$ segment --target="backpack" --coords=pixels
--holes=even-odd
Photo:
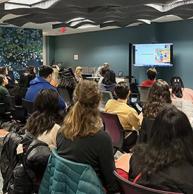
[[[36,193],[38,192],[39,184],[40,180],[38,180],[33,168],[29,165],[28,166],[28,162],[33,164],[34,163],[34,153],[36,154],[38,153],[42,154],[42,146],[45,151],[46,155],[44,164],[49,157],[50,151],[47,144],[38,140],[33,138],[34,137],[26,134],[21,134],[14,132],[10,132],[4,139],[3,144],[3,148],[1,154],[1,159],[0,163],[1,171],[3,179],[3,191],[4,193],[13,194],[29,194]],[[23,152],[19,153],[18,152],[18,147],[22,147]],[[34,152],[34,149],[38,149],[38,151]],[[35,157],[35,160],[37,160],[37,157]],[[41,160],[40,158],[40,162],[41,164]]]

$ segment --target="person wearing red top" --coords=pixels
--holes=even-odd
[[[156,79],[157,72],[155,68],[149,68],[147,71],[147,75],[148,79],[143,81],[140,85],[140,86],[145,87],[150,87],[155,83]]]

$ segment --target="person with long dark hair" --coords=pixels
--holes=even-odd
[[[31,79],[32,80],[36,77],[36,73],[35,68],[36,67],[30,66],[26,68],[25,72],[22,73],[18,82],[18,85],[16,86],[15,87],[13,95],[15,96],[15,104],[18,105],[22,105],[22,99],[24,98],[28,88],[30,84]]]
[[[171,105],[166,105],[156,118],[154,123],[150,134],[150,138],[147,144],[139,144],[135,147],[134,152],[132,156],[130,161],[130,165],[129,178],[134,180],[138,175],[138,179],[137,183],[148,186],[168,191],[179,192],[189,194],[193,194],[193,131],[189,121],[186,115],[182,111],[178,110],[175,106]]]
[[[60,114],[59,99],[59,94],[55,90],[49,89],[45,89],[40,91],[34,103],[34,112],[29,118],[25,126],[26,130],[32,134],[34,136],[40,140],[46,142],[51,148],[56,147],[56,136],[61,124],[62,124],[63,118]]]
[[[184,85],[183,81],[182,81],[181,77],[177,76],[173,76],[175,77],[172,77],[170,81],[171,85],[171,96],[173,101],[178,100],[184,100],[191,101],[193,104],[193,90],[189,88],[185,88]]]
[[[72,161],[80,163],[89,164],[93,168],[100,179],[104,187],[107,189],[108,193],[116,193],[118,189],[118,186],[115,178],[113,174],[114,167],[114,160],[113,156],[112,143],[110,138],[106,132],[102,128],[102,122],[100,116],[98,107],[100,102],[101,96],[97,83],[93,81],[83,80],[77,84],[74,93],[74,105],[66,116],[62,127],[60,131],[57,136],[57,150],[59,155],[64,158]]]
[[[3,147],[1,165],[1,170],[4,180],[3,192],[27,194],[38,193],[39,186],[46,167],[48,159],[50,154],[50,150],[56,147],[56,136],[58,131],[61,126],[57,125],[62,123],[63,119],[58,112],[60,111],[58,100],[59,102],[59,95],[57,91],[50,89],[45,89],[40,91],[34,103],[34,111],[27,121],[26,125],[18,131],[13,131],[9,133],[5,140]],[[17,157],[14,156],[17,154]]]
[[[143,110],[143,118],[142,122],[141,127],[139,138],[139,142],[147,142],[149,138],[149,132],[153,124],[155,118],[165,104],[165,103],[169,103],[170,104],[172,102],[168,83],[166,81],[159,79],[153,84],[153,85],[150,90],[148,97],[148,101],[144,106],[142,112]]]

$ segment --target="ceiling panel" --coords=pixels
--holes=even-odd
[[[65,34],[68,31],[80,32],[85,30],[80,30],[79,28],[85,25],[92,24],[91,30],[102,29],[120,27],[124,27],[132,25],[138,25],[142,23],[163,22],[184,19],[188,19],[193,17],[193,0],[122,0],[97,0],[93,1],[89,0],[33,0],[0,0],[0,23],[22,27],[28,27],[28,26],[36,28],[37,26],[42,29],[52,31],[52,27],[65,27]],[[69,21],[80,17],[82,18],[75,22]],[[59,31],[59,29],[53,29],[53,31]],[[96,28],[92,28],[94,24]],[[53,24],[59,24],[57,25],[51,25]]]

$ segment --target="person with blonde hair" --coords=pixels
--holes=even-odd
[[[84,80],[77,84],[74,93],[74,105],[66,116],[63,125],[60,130],[57,136],[57,151],[60,156],[66,159],[76,162],[87,164],[93,168],[100,179],[103,185],[109,193],[116,193],[118,190],[118,186],[115,178],[113,174],[114,166],[114,160],[113,156],[112,143],[110,138],[106,132],[102,130],[102,122],[100,116],[98,107],[101,97],[101,95],[96,82],[92,81]]]
[[[75,75],[76,81],[79,82],[83,79],[82,76],[82,67],[81,66],[77,66],[74,73]]]
[[[58,87],[59,81],[58,80],[59,76],[59,72],[60,68],[59,69],[58,65],[52,65],[53,72],[52,76],[52,80],[51,80],[50,84],[55,87]]]

